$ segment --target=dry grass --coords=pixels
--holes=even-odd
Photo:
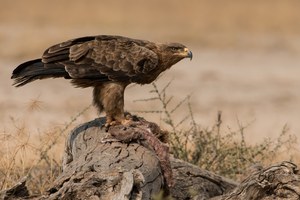
[[[299,163],[298,150],[296,149],[297,143],[296,136],[290,134],[287,126],[284,126],[279,136],[275,139],[265,138],[262,142],[254,144],[249,144],[245,137],[249,124],[244,125],[237,119],[237,130],[228,127],[224,128],[222,124],[222,112],[218,112],[215,124],[209,127],[203,127],[196,122],[193,115],[193,110],[189,100],[190,96],[186,97],[176,104],[172,103],[173,97],[167,94],[167,89],[171,83],[170,82],[160,89],[154,82],[153,85],[154,89],[150,92],[155,95],[147,99],[142,99],[142,101],[160,101],[161,107],[156,110],[142,111],[149,113],[159,113],[162,120],[169,128],[170,132],[170,145],[174,156],[196,165],[202,168],[233,179],[240,181],[245,177],[251,168],[269,164],[280,161],[287,160]],[[184,107],[186,116],[181,114],[185,112],[180,112],[181,120],[175,120],[175,117],[183,106]]]
[[[27,177],[27,185],[32,194],[42,194],[61,172],[61,161],[64,145],[64,140],[69,131],[74,127],[73,123],[77,120],[77,118],[85,112],[91,106],[89,106],[81,112],[67,123],[61,128],[57,127],[45,132],[41,133],[38,135],[29,133],[24,125],[17,125],[15,121],[12,121],[15,127],[15,132],[7,133],[3,132],[0,136],[1,155],[3,155],[0,159],[0,191],[8,188],[15,184],[19,180],[24,177]],[[32,104],[28,105],[28,109],[38,109],[39,100],[33,100]]]
[[[32,136],[24,130],[21,130],[15,133],[5,133],[1,134],[2,137],[0,141],[2,153],[0,169],[0,181],[1,179],[0,188],[2,190],[8,188],[16,183],[20,179],[28,175],[28,185],[31,191],[35,194],[39,194],[45,191],[49,183],[53,182],[59,171],[59,157],[56,155],[61,155],[62,149],[62,140],[58,131],[50,131],[42,136],[38,138]],[[60,140],[56,142],[56,146],[44,155],[40,154],[44,151],[44,147],[46,147],[53,142],[53,138],[60,138]]]

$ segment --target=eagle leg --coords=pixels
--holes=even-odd
[[[121,125],[128,126],[134,124],[135,124],[135,123],[134,119],[133,119],[131,114],[127,113],[125,115],[124,113],[124,117],[121,121]]]
[[[119,124],[127,124],[128,122],[125,117],[124,112],[124,91],[127,85],[127,84],[116,82],[106,82],[108,83],[103,83],[96,86],[94,89],[93,95],[94,99],[94,104],[98,109],[99,113],[103,111],[106,113],[106,121],[105,126],[107,129],[111,126]]]
[[[104,126],[107,128],[109,128],[111,126],[117,125],[121,125],[125,126],[136,125],[134,124],[138,123],[133,120],[131,115],[129,114],[127,115],[121,114],[118,116],[114,116],[114,117],[107,115],[106,118],[106,122]]]
[[[122,116],[123,115],[116,116],[112,116],[107,114],[106,117],[106,122],[104,126],[107,128],[110,128],[108,127],[121,124],[123,125],[125,124],[127,120],[125,119],[124,115]]]

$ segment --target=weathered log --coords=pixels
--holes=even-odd
[[[255,172],[239,185],[232,181],[212,173],[180,160],[172,158],[170,160],[165,158],[166,149],[163,143],[161,145],[157,138],[165,141],[165,134],[151,123],[144,122],[131,129],[116,129],[108,133],[102,127],[106,119],[101,118],[83,124],[74,129],[66,140],[66,145],[63,162],[63,172],[56,180],[49,189],[47,194],[39,197],[28,197],[28,192],[23,197],[19,191],[27,191],[24,180],[11,189],[1,192],[1,198],[6,199],[108,199],[150,199],[169,185],[170,196],[174,199],[213,199],[217,200],[234,199],[299,199],[300,189],[300,177],[297,168],[294,164],[287,162],[277,165]],[[172,173],[168,172],[168,162],[171,161]],[[151,134],[155,134],[154,138]]]
[[[248,176],[242,183],[231,192],[222,196],[214,198],[214,200],[236,200],[247,199],[270,200],[277,199],[300,200],[300,176],[299,171],[297,167],[294,163],[285,161],[279,164],[274,165],[257,171]]]
[[[71,196],[83,199],[97,196],[101,199],[149,199],[161,191],[165,185],[161,161],[157,153],[153,148],[153,144],[149,145],[149,140],[144,141],[139,134],[134,134],[129,138],[138,139],[134,142],[130,142],[121,135],[122,141],[118,142],[113,139],[107,139],[111,136],[102,127],[104,123],[104,119],[96,119],[96,120],[86,123],[76,128],[70,135],[67,141],[63,165],[63,173],[55,182],[50,191],[52,199]],[[226,191],[235,187],[235,183],[226,179],[181,161],[171,158],[174,177],[174,184],[171,188],[171,195],[176,199],[185,199],[194,197],[198,195],[200,199],[205,199],[222,194]],[[153,134],[164,139],[164,135],[157,131]],[[154,125],[149,122],[149,126]]]
[[[163,179],[162,172],[159,161],[153,151],[149,150],[138,143],[124,143],[111,140],[113,142],[108,142],[108,134],[103,127],[105,119],[95,120],[81,125],[72,132],[67,140],[66,149],[63,164],[63,173],[55,182],[52,188],[49,190],[51,194],[51,199],[62,199],[72,197],[76,199],[87,199],[91,198],[100,199],[143,199],[150,199],[151,196],[159,192],[163,187]]]
[[[8,189],[0,192],[0,199],[10,200],[15,199],[23,199],[27,197],[29,197],[29,192],[25,184],[26,184],[26,181],[27,177],[23,177],[20,181],[15,184],[15,185]]]
[[[180,160],[176,159],[171,159],[173,175],[175,184],[170,190],[171,192],[171,196],[175,199],[185,199],[204,200],[209,199],[216,196],[227,193],[237,186],[237,183],[233,181],[223,177],[217,175],[209,171],[203,170],[196,166]]]

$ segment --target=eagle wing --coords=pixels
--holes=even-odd
[[[112,81],[125,82],[132,83],[130,82],[142,83],[146,81],[145,77],[149,77],[148,73],[158,67],[158,55],[151,50],[147,46],[150,42],[147,41],[135,40],[128,38],[117,36],[97,36],[95,37],[85,37],[67,41],[53,46],[47,49],[42,56],[42,62],[51,67],[53,63],[58,63],[64,65],[66,71],[72,79],[90,80],[98,82]]]

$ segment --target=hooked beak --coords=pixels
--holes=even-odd
[[[185,48],[184,51],[186,53],[186,57],[189,58],[190,58],[191,61],[193,57],[192,51],[191,51],[187,48]]]

